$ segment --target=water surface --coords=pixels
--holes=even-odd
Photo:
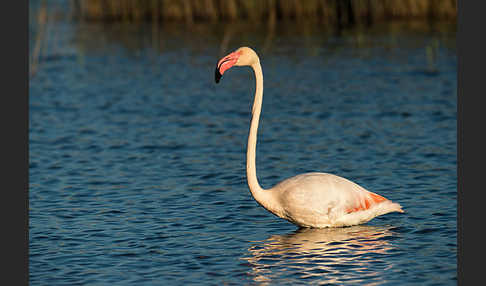
[[[456,285],[456,209],[457,189],[456,160],[456,81],[457,65],[454,28],[449,26],[379,25],[371,29],[335,31],[314,28],[300,31],[289,25],[275,28],[196,26],[191,30],[176,26],[167,27],[59,23],[48,26],[50,41],[41,55],[38,72],[30,79],[29,100],[29,272],[31,285],[68,285],[160,285],[166,282],[181,285],[287,285],[306,284],[349,285]],[[242,45],[252,46],[260,54],[265,82],[263,109],[257,147],[257,172],[262,186],[268,188],[288,177],[305,172],[316,171],[333,173],[352,180],[366,188],[401,204],[406,214],[387,214],[360,226],[323,230],[301,229],[268,213],[253,200],[246,185],[245,166],[246,145],[254,80],[249,68],[232,69],[225,74],[219,85],[214,84],[214,67],[220,56]],[[30,34],[33,42],[39,27],[33,26]]]

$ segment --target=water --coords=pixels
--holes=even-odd
[[[241,26],[219,27],[198,26],[192,32],[176,26],[168,28],[85,25],[60,22],[47,27],[51,40],[41,54],[38,72],[30,80],[29,105],[30,124],[29,133],[29,272],[31,285],[167,285],[260,285],[332,284],[337,285],[456,285],[456,203],[457,195],[456,154],[456,71],[455,28],[436,26],[378,26],[370,30],[334,32],[309,29],[299,32],[288,26],[269,33],[264,29]],[[245,168],[246,144],[254,80],[249,68],[231,69],[217,86],[214,82],[214,67],[220,56],[242,45],[252,46],[260,55],[264,73],[265,88],[257,154],[257,172],[262,186],[268,188],[288,177],[310,171],[330,172],[347,178],[402,205],[406,214],[393,213],[378,217],[363,225],[339,229],[303,230],[268,213],[253,200],[246,185]],[[38,26],[30,31],[33,43]]]

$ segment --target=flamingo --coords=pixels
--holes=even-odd
[[[256,80],[256,87],[252,109],[252,115],[247,146],[246,169],[247,181],[250,192],[255,201],[269,212],[300,227],[310,228],[344,227],[365,223],[378,216],[392,212],[403,212],[401,205],[375,193],[369,191],[357,184],[345,178],[333,174],[317,172],[305,173],[286,179],[269,189],[263,189],[259,184],[256,172],[256,156],[257,134],[263,98],[263,74],[259,58],[255,51],[248,47],[240,47],[235,51],[220,59],[217,64],[215,72],[215,82],[218,84],[224,72],[234,66],[249,66],[253,69]]]

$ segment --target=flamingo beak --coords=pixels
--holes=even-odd
[[[218,84],[220,80],[225,71],[232,67],[237,62],[239,57],[240,57],[241,53],[237,52],[233,52],[219,60],[216,67],[215,72],[215,82]]]

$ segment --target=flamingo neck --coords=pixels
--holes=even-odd
[[[257,134],[259,124],[259,120],[262,106],[263,92],[263,75],[260,63],[258,61],[251,66],[255,74],[256,82],[256,87],[253,105],[252,108],[252,117],[251,121],[247,147],[247,163],[246,167],[248,184],[251,194],[258,203],[268,210],[272,209],[270,193],[268,190],[264,190],[259,184],[256,172],[256,156]]]

